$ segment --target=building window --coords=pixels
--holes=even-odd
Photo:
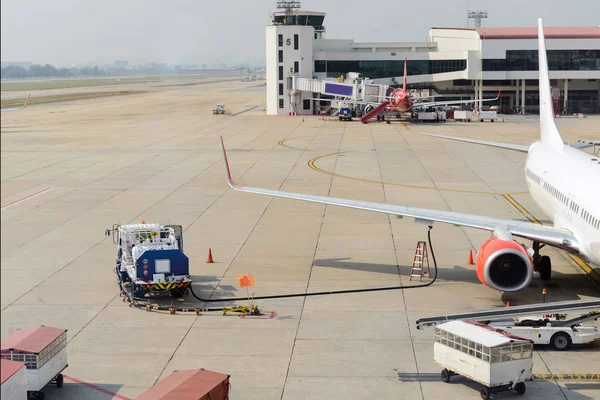
[[[299,63],[300,62],[296,61],[294,63],[294,73],[299,73]]]
[[[278,80],[283,80],[283,74],[284,76],[283,70],[283,66],[279,66],[278,69]]]
[[[298,50],[299,48],[299,36],[298,34],[294,34],[294,50]]]
[[[282,109],[284,108],[284,99],[279,99],[279,108]]]
[[[315,72],[326,72],[328,77],[338,77],[349,72],[359,72],[372,79],[394,77],[401,77],[404,73],[404,64],[403,60],[375,60],[353,61],[325,61],[317,60],[315,63]],[[456,59],[454,60],[409,60],[407,63],[407,71],[408,75],[418,75],[460,71],[465,70],[467,66],[467,61],[463,59]]]
[[[600,70],[600,50],[548,50],[547,54],[549,70]],[[538,54],[537,50],[506,50],[506,59],[486,59],[482,60],[482,67],[483,71],[536,71],[539,69],[538,62]]]
[[[283,83],[279,83],[279,96],[283,96],[284,92],[284,87]]]
[[[278,53],[278,62],[281,63],[283,62],[283,50],[279,50]]]
[[[304,99],[303,102],[303,110],[310,110],[310,99]]]
[[[317,73],[321,73],[326,72],[326,63],[328,63],[324,60],[315,60],[314,63],[314,71]]]
[[[279,47],[283,47],[283,36],[284,35],[280,34],[278,36],[278,45]]]

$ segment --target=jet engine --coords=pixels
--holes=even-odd
[[[508,241],[496,237],[492,237],[485,242],[479,250],[476,260],[476,269],[478,278],[482,283],[491,288],[502,291],[518,291],[528,286],[532,280],[533,272],[533,262],[525,247],[514,241]]]

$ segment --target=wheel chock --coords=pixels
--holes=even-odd
[[[172,307],[169,307],[169,311],[171,315],[175,315],[176,313],[176,308]]]

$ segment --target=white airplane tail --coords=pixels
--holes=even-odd
[[[554,121],[554,117],[549,78],[549,73],[542,19],[538,18],[538,47],[539,69],[539,96],[541,140],[543,142],[563,147],[564,143]]]

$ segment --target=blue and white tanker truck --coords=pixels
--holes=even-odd
[[[172,297],[181,297],[186,294],[192,283],[189,273],[189,259],[183,252],[183,239],[181,225],[163,225],[143,222],[140,224],[114,225],[112,229],[106,230],[107,237],[112,234],[113,240],[117,247],[116,265],[115,269],[119,286],[136,298],[169,292]]]

